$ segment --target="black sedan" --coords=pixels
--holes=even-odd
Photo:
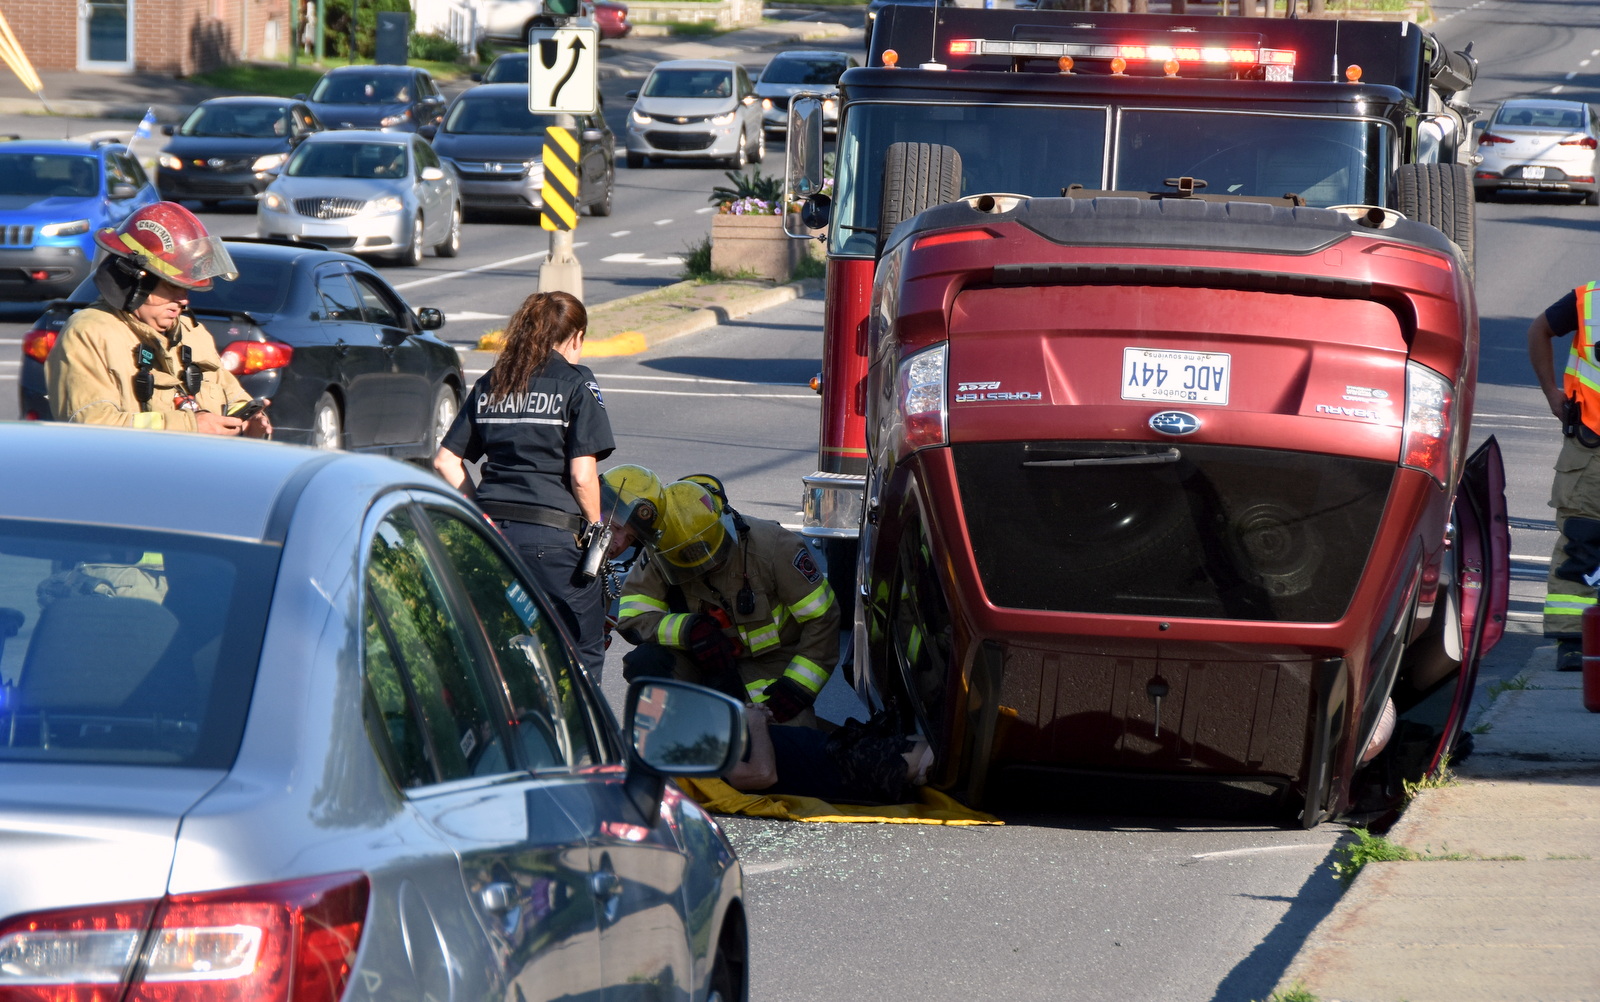
[[[414,67],[391,65],[353,65],[330,69],[315,84],[308,98],[312,111],[331,129],[374,129],[386,131],[415,132],[421,126],[438,123],[448,102],[428,72]],[[305,95],[296,95],[297,99],[307,99]]]
[[[157,183],[162,198],[173,201],[198,200],[208,209],[223,199],[257,199],[275,177],[290,153],[305,137],[324,128],[307,104],[275,97],[219,97],[201,103],[177,129],[166,125],[162,131],[172,138],[158,157]]]
[[[444,324],[441,312],[430,308],[414,312],[377,272],[360,260],[311,245],[230,239],[227,246],[241,277],[192,295],[191,311],[213,335],[224,362],[253,396],[272,398],[270,413],[277,439],[330,449],[341,448],[415,458],[430,458],[457,413],[465,382],[457,352],[430,332]],[[23,418],[51,420],[42,363],[70,314],[98,298],[92,280],[86,280],[68,301],[55,303],[24,338],[19,388]]]

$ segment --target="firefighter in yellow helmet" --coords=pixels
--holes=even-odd
[[[612,535],[607,555],[608,560],[617,558],[630,548],[653,543],[659,536],[658,522],[664,502],[664,487],[659,477],[647,468],[633,464],[625,464],[612,468],[601,475],[601,516],[611,525]]]
[[[647,545],[652,559],[637,565],[623,584],[618,631],[637,647],[624,658],[624,678],[669,675],[716,686],[748,703],[765,705],[778,723],[816,725],[812,705],[838,660],[839,610],[833,593],[804,540],[772,521],[744,517],[717,500],[700,482],[680,481],[666,486],[657,540]]]

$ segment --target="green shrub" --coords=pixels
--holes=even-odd
[[[826,267],[824,262],[806,253],[798,262],[790,279],[796,281],[807,279],[820,279],[826,277]]]
[[[377,16],[380,11],[396,11],[411,14],[410,0],[357,0],[355,15],[356,57],[368,59],[374,58]],[[348,57],[350,53],[351,17],[352,0],[325,0],[324,14],[325,36],[325,51],[331,55]]]
[[[711,269],[712,243],[711,238],[708,233],[698,241],[685,245],[682,278],[703,281],[709,280],[715,277]]]
[[[408,39],[408,54],[411,58],[439,62],[453,62],[461,59],[462,53],[460,46],[452,39],[435,33],[421,34],[413,32]]]
[[[747,173],[725,172],[725,176],[732,182],[733,187],[719,186],[713,188],[708,201],[720,207],[742,200],[755,200],[775,207],[782,199],[784,180],[780,175],[763,175],[759,167],[752,166]]]

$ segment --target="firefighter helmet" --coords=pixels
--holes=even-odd
[[[197,217],[177,203],[161,201],[136,209],[116,228],[103,228],[94,234],[97,244],[116,259],[121,259],[152,278],[195,291],[205,291],[211,287],[213,278],[232,280],[238,273],[221,239],[210,235]]]
[[[664,490],[660,478],[647,468],[632,464],[625,464],[606,471],[600,478],[601,504],[602,514],[616,530],[628,530],[636,544],[653,544],[658,537]]]
[[[701,484],[687,481],[677,481],[665,487],[663,512],[660,522],[660,536],[654,548],[662,575],[670,584],[681,584],[715,570],[725,562],[737,544],[737,532],[731,514],[724,510]]]
[[[692,474],[681,478],[686,482],[698,483],[710,493],[717,506],[719,512],[730,508],[728,496],[724,485],[720,479],[710,474]]]

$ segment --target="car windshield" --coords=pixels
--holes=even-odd
[[[284,173],[296,177],[332,177],[393,179],[408,176],[407,149],[403,144],[347,142],[308,142],[299,147],[286,165]]]
[[[642,91],[642,95],[648,97],[683,98],[726,98],[733,94],[732,72],[722,69],[708,68],[704,69],[657,69],[651,75]]]
[[[835,86],[846,67],[846,61],[841,59],[789,58],[775,58],[767,65],[760,77],[760,83],[815,85]]]
[[[6,741],[0,741],[0,760],[228,768],[237,752],[256,670],[279,550],[268,545],[115,528],[0,520],[0,718],[5,721]]]
[[[500,95],[488,97],[475,96],[468,93],[451,108],[443,127],[445,132],[454,133],[521,135],[542,135],[546,127],[556,124],[556,118],[546,115],[537,115],[528,111],[526,95]]]
[[[47,197],[92,197],[99,193],[99,164],[95,157],[66,154],[20,154],[0,154],[0,195]]]
[[[1206,193],[1269,197],[1298,192],[1310,205],[1385,204],[1383,165],[1388,163],[1389,128],[1379,122],[1348,118],[1129,109],[1118,114],[1114,156],[1107,158],[1107,127],[1112,109],[995,105],[948,105],[924,108],[908,116],[898,104],[858,104],[849,110],[839,144],[838,194],[831,237],[834,253],[871,255],[876,249],[883,162],[888,145],[897,142],[937,143],[954,147],[962,154],[962,195],[998,192],[1054,197],[1072,183],[1096,190],[1164,191],[1166,179],[1187,175],[1207,182]]]
[[[1583,116],[1578,109],[1570,107],[1530,105],[1507,105],[1501,107],[1495,117],[1493,124],[1538,128],[1576,130],[1584,127]]]
[[[526,83],[529,79],[529,63],[527,54],[508,54],[495,59],[483,77],[483,83]]]
[[[341,74],[337,75],[326,75],[319,80],[310,96],[311,101],[330,104],[388,104],[408,102],[412,99],[410,81],[406,76],[385,74],[379,75]]]
[[[287,136],[290,130],[290,112],[286,106],[275,105],[201,104],[181,126],[180,134],[191,136],[254,138],[267,138]]]

